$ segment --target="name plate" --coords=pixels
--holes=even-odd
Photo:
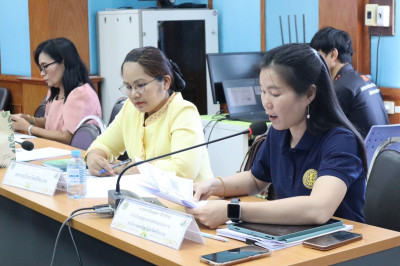
[[[57,185],[59,179],[62,173],[62,171],[49,168],[27,163],[11,161],[3,180],[3,184],[4,184],[36,192],[52,196],[54,195]]]
[[[203,244],[205,243],[198,226],[193,216],[185,213],[172,210],[167,208],[130,198],[126,198],[119,206],[114,216],[111,227],[155,242],[175,249],[179,249],[184,238]]]

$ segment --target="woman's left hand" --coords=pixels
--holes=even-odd
[[[210,200],[203,206],[195,208],[185,208],[186,212],[193,215],[195,218],[203,224],[212,229],[216,228],[220,225],[224,224],[228,220],[227,215],[227,206],[229,202],[224,200]]]
[[[25,119],[22,116],[18,115],[11,115],[11,117],[14,131],[15,130],[19,130],[27,132],[30,125],[30,123]]]

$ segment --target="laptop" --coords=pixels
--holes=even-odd
[[[223,88],[229,113],[228,119],[246,121],[250,122],[263,121],[269,121],[269,120],[261,101],[261,89],[259,83],[259,79],[244,79],[226,80],[222,81]]]

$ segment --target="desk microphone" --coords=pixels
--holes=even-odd
[[[259,121],[251,124],[249,129],[243,131],[238,133],[217,139],[207,142],[186,148],[152,158],[146,160],[140,161],[128,166],[119,174],[116,185],[116,190],[108,190],[108,203],[112,208],[116,209],[123,198],[120,188],[120,180],[123,174],[129,169],[144,163],[159,159],[192,149],[206,145],[223,140],[240,135],[244,134],[259,135],[264,134],[268,129],[265,121]]]
[[[33,150],[34,148],[34,144],[32,142],[28,141],[18,142],[20,141],[15,140],[16,143],[20,144],[23,149],[29,151]]]

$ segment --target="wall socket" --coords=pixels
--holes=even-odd
[[[395,112],[395,103],[392,101],[384,101],[384,105],[387,112],[387,114],[394,114]]]
[[[377,26],[377,16],[378,4],[367,4],[365,10],[365,25],[368,26]]]

